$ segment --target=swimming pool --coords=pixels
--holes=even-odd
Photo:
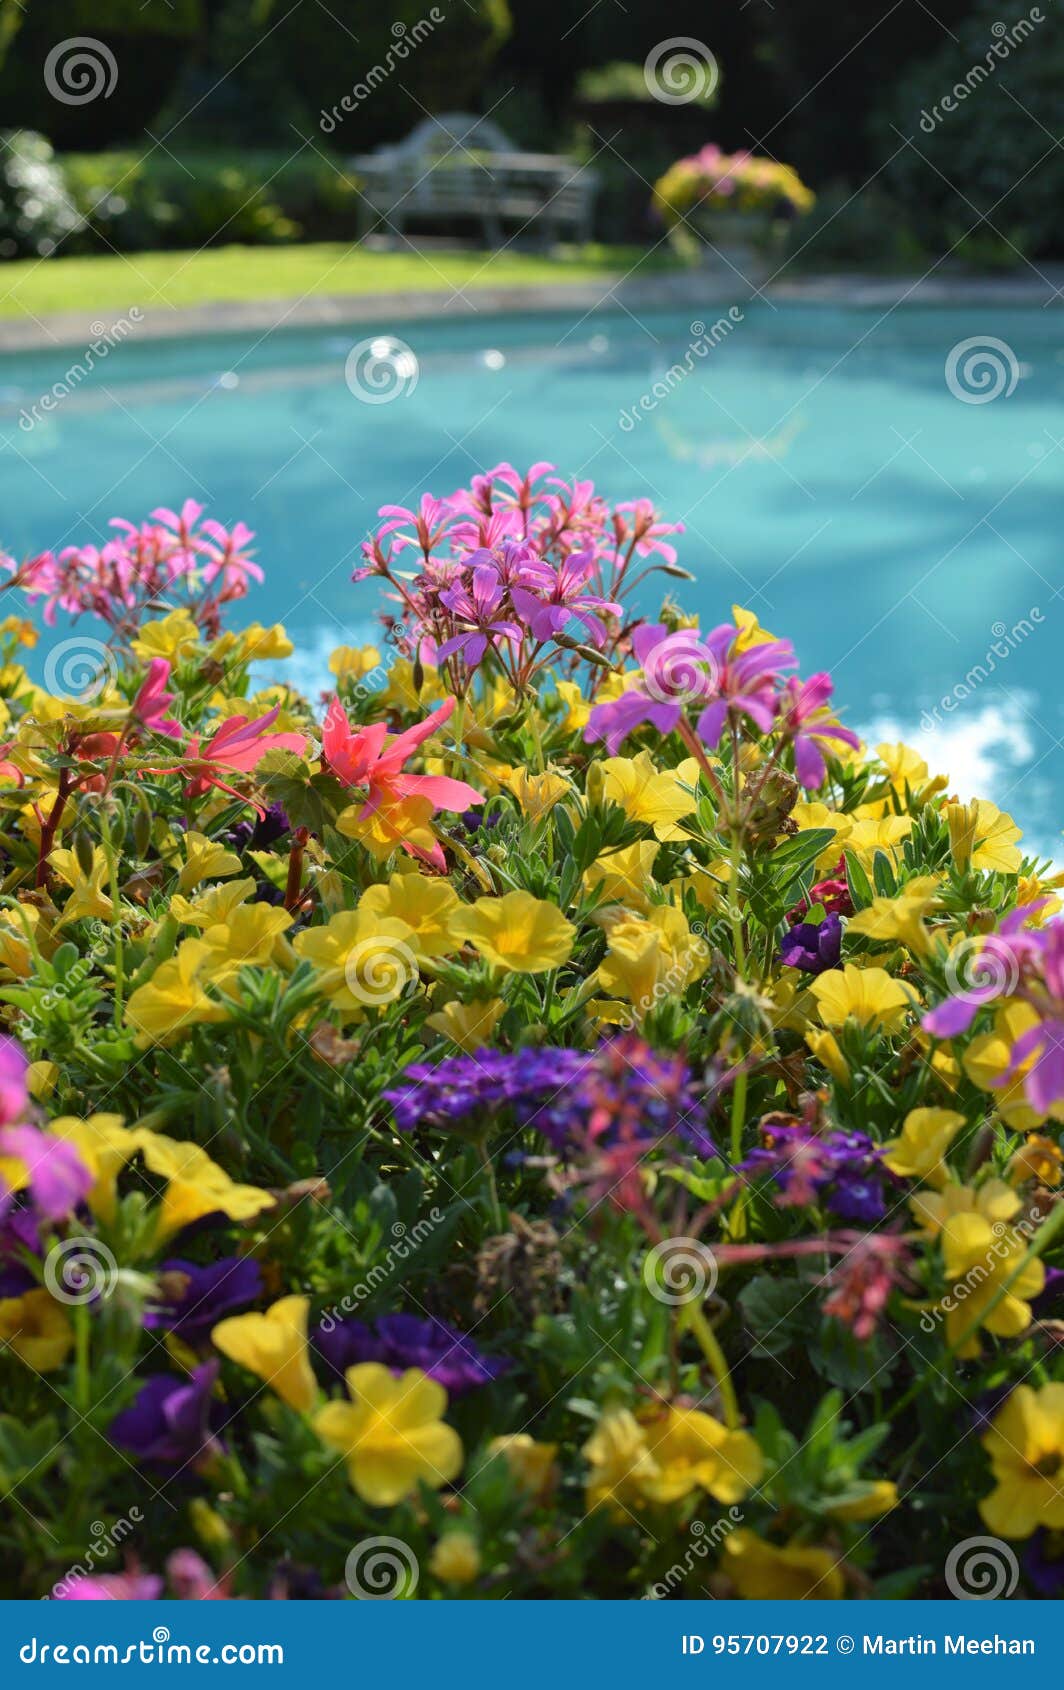
[[[795,642],[805,671],[830,668],[847,721],[877,738],[905,735],[967,796],[980,791],[1012,811],[1039,846],[1056,854],[1064,811],[1064,689],[1059,685],[1064,347],[1059,311],[1032,309],[902,307],[890,313],[765,303],[696,314],[490,317],[396,326],[411,354],[396,398],[377,404],[358,398],[351,348],[386,332],[362,326],[168,342],[125,340],[39,422],[32,407],[74,361],[68,349],[0,358],[0,545],[17,555],[105,534],[107,519],[194,497],[225,523],[242,517],[255,530],[268,581],[247,600],[247,617],[285,621],[299,648],[299,679],[321,685],[329,647],[369,636],[377,589],[348,579],[379,504],[413,502],[423,489],[446,493],[504,457],[521,466],[548,457],[567,475],[589,476],[613,499],[650,495],[668,518],[686,522],[679,559],[696,577],[682,597],[706,619],[719,619],[736,600]],[[991,339],[989,366],[954,350]]]

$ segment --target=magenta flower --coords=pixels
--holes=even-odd
[[[441,592],[439,597],[459,625],[459,632],[438,646],[436,654],[438,664],[461,652],[467,668],[474,669],[480,663],[489,645],[497,647],[506,641],[518,646],[521,640],[521,629],[514,621],[495,617],[504,599],[504,589],[497,568],[482,564],[473,568],[468,585],[458,584]]]
[[[639,557],[657,553],[668,563],[675,564],[677,557],[676,549],[663,538],[667,535],[685,532],[684,524],[658,521],[652,502],[645,498],[619,504],[614,519],[617,545],[619,549],[631,545]],[[630,519],[621,516],[621,512],[631,512]]]
[[[823,785],[827,772],[824,753],[832,741],[857,749],[860,743],[858,735],[841,725],[826,708],[834,685],[828,674],[819,671],[804,682],[789,680],[781,704],[783,732],[793,740],[796,773],[802,786],[814,791]]]
[[[512,586],[511,593],[514,608],[526,622],[537,640],[545,642],[564,631],[572,618],[579,621],[594,644],[599,648],[605,643],[606,631],[602,618],[608,614],[620,615],[623,608],[620,604],[584,590],[597,569],[592,552],[571,553],[556,569],[541,561],[527,571],[527,576],[535,585],[531,587]]]
[[[778,691],[783,671],[796,666],[796,658],[790,641],[768,640],[741,650],[736,649],[739,633],[732,624],[724,624],[711,631],[704,641],[717,664],[717,695],[702,712],[697,723],[698,734],[709,749],[716,749],[728,720],[736,724],[744,716],[763,734],[772,730],[778,709]]]
[[[5,1126],[24,1119],[28,1103],[27,1075],[29,1062],[21,1046],[12,1038],[0,1035],[0,1126]]]
[[[1029,929],[1026,925],[1030,918],[1045,906],[1047,900],[1043,899],[1011,912],[999,925],[997,932],[987,935],[975,953],[966,952],[964,959],[967,975],[962,990],[946,999],[923,1017],[922,1028],[936,1038],[943,1039],[959,1036],[968,1030],[980,1010],[989,1003],[1016,991],[1024,973],[1032,973],[1044,952],[1045,940],[1060,923],[1051,923],[1042,931]]]
[[[0,1154],[17,1159],[26,1169],[33,1202],[42,1217],[53,1222],[65,1220],[74,1212],[92,1187],[93,1177],[72,1145],[61,1139],[48,1136],[32,1125],[6,1125],[0,1128]],[[4,1202],[4,1195],[0,1192],[0,1207]]]
[[[132,704],[132,714],[145,728],[173,739],[180,739],[182,735],[181,725],[177,720],[165,714],[174,701],[174,695],[165,690],[172,668],[168,660],[161,658],[151,659],[146,677]]]
[[[590,744],[604,739],[611,756],[616,756],[624,738],[647,721],[662,735],[674,730],[683,716],[687,705],[713,697],[717,682],[718,668],[716,656],[693,629],[669,633],[662,624],[643,625],[635,630],[632,640],[634,653],[642,669],[641,684],[626,691],[618,699],[594,706],[585,729],[585,738]]]

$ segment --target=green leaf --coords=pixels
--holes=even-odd
[[[853,852],[845,851],[846,875],[851,898],[855,911],[868,907],[873,902],[873,892],[864,869]]]

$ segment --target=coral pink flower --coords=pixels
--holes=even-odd
[[[362,816],[370,817],[386,802],[396,803],[413,796],[427,798],[434,808],[459,812],[484,802],[484,796],[465,782],[442,776],[403,774],[403,764],[452,715],[456,700],[451,697],[421,722],[399,734],[389,737],[385,723],[376,723],[357,729],[350,723],[337,697],[330,704],[323,728],[323,754],[330,769],[344,785],[367,788],[368,797]]]
[[[264,716],[251,721],[243,715],[227,718],[206,742],[202,742],[199,735],[193,736],[182,756],[181,768],[191,777],[185,793],[191,797],[204,795],[212,786],[236,796],[244,796],[219,778],[216,771],[227,770],[242,773],[253,772],[266,754],[273,750],[287,750],[298,756],[306,755],[308,742],[304,735],[296,733],[272,733],[268,731],[277,718],[281,706],[276,706]]]

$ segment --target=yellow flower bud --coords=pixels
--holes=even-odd
[[[479,1549],[475,1539],[469,1532],[459,1530],[450,1532],[439,1540],[432,1554],[429,1565],[432,1573],[443,1582],[458,1585],[470,1584],[477,1576],[481,1565]]]

